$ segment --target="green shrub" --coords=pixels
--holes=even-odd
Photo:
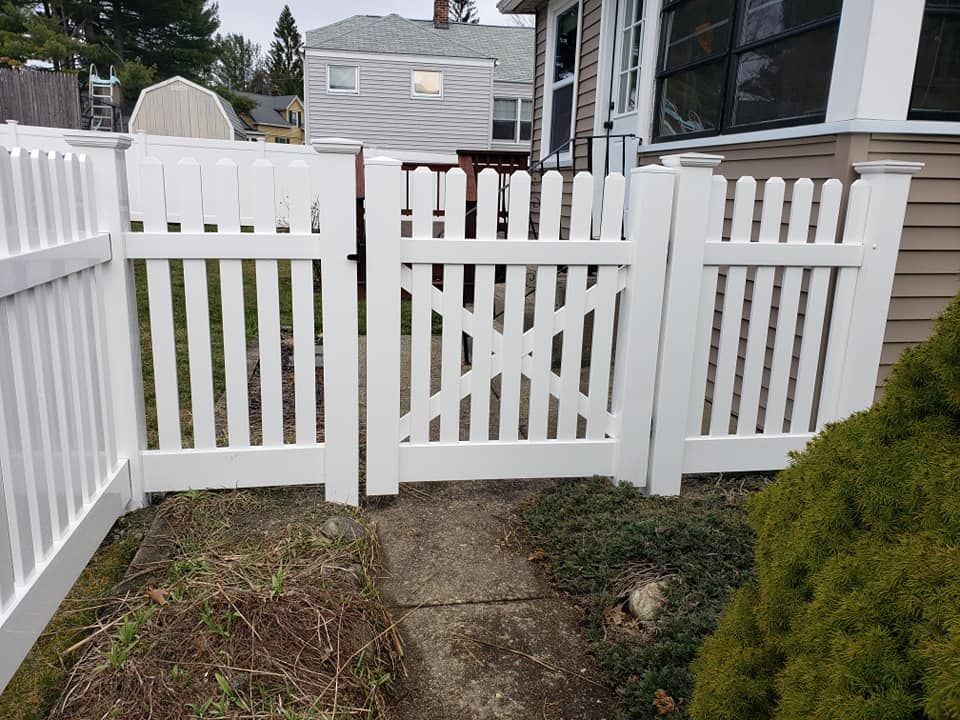
[[[697,720],[868,720],[937,720],[960,717],[960,298],[944,312],[931,339],[903,355],[886,386],[884,399],[871,409],[825,429],[781,474],[778,482],[751,499],[748,518],[756,531],[756,579],[739,590],[694,666],[696,682],[691,714]]]

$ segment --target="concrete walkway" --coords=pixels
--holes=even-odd
[[[388,574],[378,581],[399,623],[405,646],[405,676],[398,678],[396,700],[390,720],[484,720],[497,718],[591,720],[612,717],[616,698],[601,685],[578,630],[578,615],[569,602],[554,595],[535,563],[529,561],[516,537],[515,516],[520,506],[535,493],[549,487],[553,481],[501,481],[403,485],[399,497],[376,502],[367,510],[380,538]]]

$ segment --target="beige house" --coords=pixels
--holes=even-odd
[[[926,338],[938,313],[960,289],[960,6],[947,0],[773,0],[729,0],[720,3],[680,0],[500,0],[501,12],[534,14],[536,18],[536,63],[533,108],[533,164],[539,170],[558,168],[567,175],[589,168],[596,175],[656,162],[661,155],[683,152],[716,153],[726,158],[717,171],[732,179],[748,173],[760,180],[770,177],[854,180],[853,162],[885,158],[922,161],[926,165],[913,181],[889,312],[879,384],[903,349]]]
[[[277,96],[262,95],[244,92],[240,94],[257,104],[247,113],[243,113],[242,119],[263,136],[264,141],[285,144],[304,144],[304,106],[300,97],[295,95]]]
[[[229,102],[212,90],[179,76],[175,76],[142,90],[130,118],[129,127],[132,132],[142,130],[148,134],[198,138],[232,140],[260,140],[264,135],[245,123],[237,114]]]

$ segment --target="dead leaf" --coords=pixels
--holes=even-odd
[[[151,588],[147,590],[147,596],[154,602],[159,605],[166,605],[166,591],[160,588]]]
[[[657,689],[654,694],[653,705],[659,715],[666,715],[677,711],[677,703],[664,689]]]
[[[536,549],[528,556],[528,561],[535,562],[541,562],[545,561],[546,557],[545,552],[541,549]]]

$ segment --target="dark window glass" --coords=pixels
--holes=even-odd
[[[658,114],[656,134],[662,136],[677,135],[718,129],[722,104],[725,64],[721,61],[699,66],[690,70],[679,72],[663,80],[661,88],[660,110]]]
[[[570,137],[572,118],[573,94],[574,88],[572,83],[553,90],[551,117],[550,140],[550,148],[551,152],[568,144]]]
[[[735,94],[730,125],[738,126],[775,121],[801,120],[810,117],[821,115],[825,112],[832,67],[832,54],[837,30],[836,26],[829,26],[740,54],[737,69]]]
[[[578,4],[574,4],[571,8],[558,15],[556,21],[556,34],[554,82],[573,77],[575,69],[577,39],[578,33],[578,18],[579,8]]]
[[[960,119],[960,0],[954,0],[953,6],[957,8],[937,12],[933,3],[929,3],[922,26],[911,100],[911,117]],[[941,0],[936,5],[946,6]]]
[[[532,100],[521,100],[520,122],[519,131],[519,139],[522,141],[530,141],[532,134]]]
[[[747,0],[744,6],[744,13],[740,36],[740,43],[745,44],[783,33],[794,28],[832,16],[840,11],[841,0]]]
[[[734,0],[691,0],[665,14],[664,22],[666,43],[665,62],[665,69],[675,68],[700,60],[724,53],[728,50],[731,33],[730,28],[734,4]]]

